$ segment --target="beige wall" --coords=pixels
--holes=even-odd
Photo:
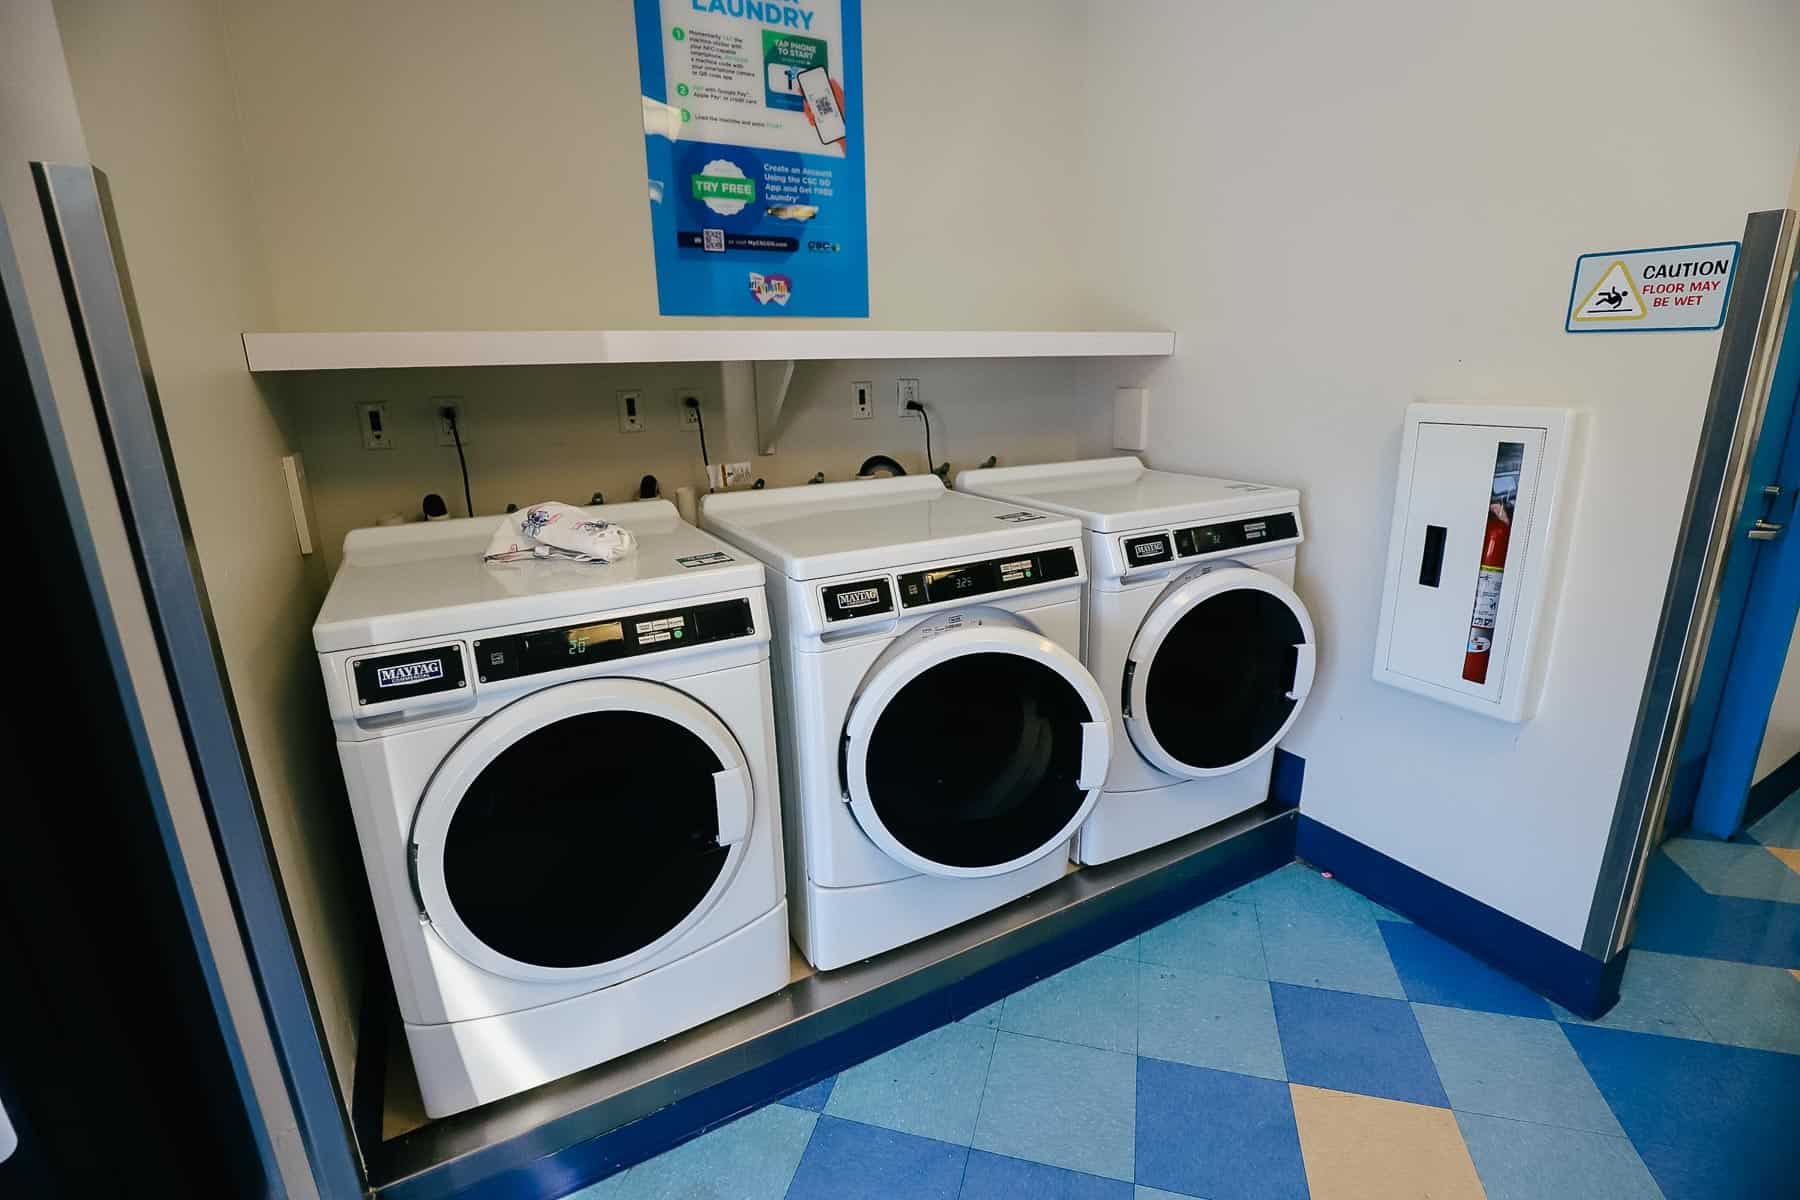
[[[479,514],[549,498],[584,503],[597,490],[613,501],[634,497],[642,475],[654,474],[670,499],[681,484],[705,489],[698,436],[679,428],[675,392],[690,387],[702,392],[709,451],[717,462],[725,445],[750,445],[752,432],[730,428],[721,409],[719,368],[711,364],[680,366],[530,368],[320,373],[293,381],[289,411],[308,466],[326,564],[336,566],[344,533],[393,511],[417,517],[424,492],[441,493],[456,516],[464,513],[456,451],[438,445],[430,398],[454,393],[463,399],[472,496]],[[800,363],[771,456],[753,458],[754,471],[772,486],[803,483],[821,471],[831,480],[851,477],[866,457],[883,452],[914,472],[925,470],[923,428],[917,420],[898,418],[894,380],[915,377],[929,409],[936,460],[961,470],[995,454],[1004,462],[1057,461],[1105,448],[1111,414],[1076,398],[1069,363],[1051,360],[979,362]],[[355,405],[367,401],[386,402],[394,449],[363,450]],[[618,433],[617,391],[641,389],[646,431],[628,436]],[[851,383],[860,379],[874,383],[874,417],[854,420]]]
[[[238,333],[269,320],[269,288],[241,159],[232,83],[215,7],[204,0],[165,0],[122,7],[93,0],[69,0],[56,6],[92,158],[108,173],[187,510],[268,828],[340,1082],[347,1088],[354,1057],[362,961],[360,909],[367,903],[330,742],[316,666],[305,635],[321,596],[324,576],[299,556],[278,459],[290,447],[268,387],[245,373]]]
[[[244,143],[273,279],[276,329],[634,328],[657,322],[632,5],[554,0],[500,6],[481,0],[395,0],[379,3],[225,0],[240,95]],[[1033,328],[1080,325],[1087,305],[1072,259],[1089,216],[1081,211],[1078,142],[1085,60],[1078,0],[913,0],[907,3],[864,3],[872,317],[875,326]]]
[[[1156,398],[1154,463],[1295,484],[1304,490],[1309,539],[1300,554],[1300,587],[1320,626],[1319,686],[1289,745],[1308,759],[1303,812],[1570,944],[1580,944],[1634,721],[1719,338],[1715,333],[1575,337],[1561,331],[1574,259],[1580,252],[1739,237],[1746,212],[1783,205],[1800,133],[1800,92],[1792,84],[1800,8],[1766,3],[1445,4],[1420,0],[1353,6],[1166,2],[1091,6],[1090,208],[1112,218],[1098,229],[1090,271],[1118,319],[1170,325],[1179,335],[1177,357],[1143,373]],[[1520,727],[1500,724],[1373,683],[1370,677],[1403,408],[1418,399],[1574,405],[1588,413],[1588,452],[1576,481],[1569,573],[1554,618],[1553,662],[1537,719]],[[1095,392],[1118,381],[1116,367],[1093,370]],[[1104,89],[1100,79],[1153,81],[1145,88]]]

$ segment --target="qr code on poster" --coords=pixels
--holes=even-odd
[[[722,229],[706,228],[702,230],[702,247],[704,252],[724,252],[726,248],[725,241],[725,233]]]

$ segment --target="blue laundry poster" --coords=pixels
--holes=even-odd
[[[860,0],[634,0],[659,311],[668,316],[868,317],[869,308]]]

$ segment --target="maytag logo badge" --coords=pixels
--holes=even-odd
[[[377,671],[377,687],[384,688],[408,686],[443,678],[443,662],[437,658],[414,662],[380,667]]]
[[[865,607],[879,603],[881,598],[880,591],[876,588],[867,588],[839,593],[836,599],[839,608],[852,608]]]

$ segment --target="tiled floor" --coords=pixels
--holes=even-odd
[[[1583,1022],[1405,920],[1303,866],[1293,865],[997,1002],[580,1193],[581,1200],[840,1200],[918,1198],[977,1200],[1283,1200],[1287,1198],[1673,1200],[1800,1196],[1800,795],[1758,823],[1739,844],[1672,840],[1653,868],[1619,1005],[1600,1022]]]

